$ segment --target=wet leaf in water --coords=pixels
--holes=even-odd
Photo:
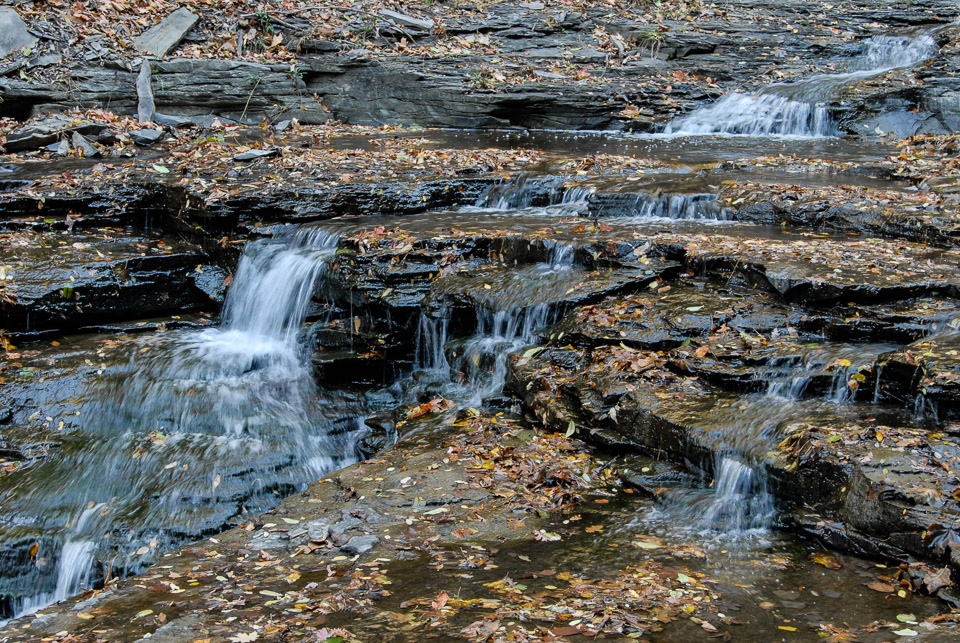
[[[815,553],[810,556],[814,563],[823,567],[834,570],[838,570],[842,568],[842,564],[834,557],[823,553]]]
[[[867,582],[866,587],[875,591],[883,593],[893,593],[896,591],[896,587],[890,584],[884,583],[877,581],[872,582],[868,583]]]

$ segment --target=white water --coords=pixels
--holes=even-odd
[[[558,312],[546,303],[531,303],[529,293],[539,287],[547,287],[568,275],[574,268],[575,247],[571,244],[548,242],[548,256],[545,262],[530,265],[507,273],[511,281],[493,290],[486,306],[476,306],[476,331],[474,335],[458,342],[454,348],[448,346],[448,321],[445,317],[433,318],[422,316],[418,326],[416,368],[432,372],[435,378],[454,384],[447,394],[468,405],[477,405],[486,397],[498,394],[502,388],[507,374],[507,361],[510,355],[536,341],[538,331],[553,322]]]
[[[71,526],[45,547],[59,547],[59,555],[42,554],[58,562],[43,590],[18,598],[13,606],[15,617],[34,612],[90,586],[95,559],[109,557],[136,568],[141,556],[131,553],[153,538],[168,544],[174,536],[163,536],[166,530],[189,532],[198,525],[218,526],[238,511],[230,495],[238,495],[247,509],[272,506],[279,489],[298,486],[348,462],[354,456],[348,435],[334,436],[328,431],[341,409],[323,409],[299,335],[316,287],[336,249],[338,237],[321,228],[304,226],[288,237],[256,241],[247,246],[224,306],[222,327],[151,337],[127,365],[105,373],[86,412],[93,438],[28,470],[3,499],[6,510],[49,525],[50,532],[69,521]],[[127,532],[111,539],[110,532]]]
[[[757,375],[765,384],[763,393],[744,396],[741,403],[729,406],[724,413],[718,412],[713,430],[722,432],[723,447],[715,458],[712,492],[706,499],[695,493],[681,501],[697,529],[720,534],[725,539],[757,536],[770,526],[775,514],[773,498],[769,490],[766,471],[761,463],[765,452],[774,449],[783,436],[776,431],[782,423],[808,418],[820,412],[833,413],[854,399],[856,392],[848,386],[851,375],[857,372],[861,364],[873,364],[878,356],[893,346],[879,345],[809,347],[800,362],[771,364]],[[850,366],[840,366],[840,359],[850,361]],[[816,381],[820,390],[809,390]],[[818,395],[812,399],[804,399],[813,394]]]
[[[56,570],[57,574],[54,592],[43,592],[18,599],[12,606],[16,617],[35,613],[46,606],[66,599],[84,589],[90,589],[94,570],[94,559],[97,547],[93,532],[98,514],[106,506],[102,503],[90,506],[83,510],[70,530],[70,534],[60,550]],[[0,627],[6,622],[0,620]],[[38,557],[44,554],[38,551]]]
[[[936,42],[928,35],[924,34],[913,38],[882,36],[872,37],[865,42],[865,52],[852,61],[848,73],[822,74],[790,83],[776,83],[750,94],[735,92],[710,105],[669,123],[663,134],[681,136],[721,134],[757,137],[827,137],[837,135],[837,131],[824,102],[842,87],[898,69],[910,67],[930,58],[936,53]]]

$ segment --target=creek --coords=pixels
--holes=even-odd
[[[349,216],[298,225],[281,222],[261,228],[242,251],[217,325],[198,317],[149,332],[128,325],[121,334],[78,333],[60,338],[24,367],[46,375],[18,385],[53,424],[66,417],[71,425],[35,463],[7,474],[0,484],[0,536],[6,548],[0,568],[4,616],[19,618],[118,576],[137,574],[183,543],[210,536],[276,507],[283,497],[396,441],[396,426],[369,421],[375,415],[444,397],[460,409],[521,411],[523,397],[509,387],[511,359],[534,346],[563,345],[554,328],[581,307],[653,291],[677,275],[724,291],[750,287],[749,280],[700,275],[669,255],[668,242],[654,253],[646,237],[708,234],[742,242],[844,241],[845,232],[744,221],[717,187],[732,178],[774,184],[782,172],[718,168],[725,160],[785,152],[844,161],[872,162],[892,151],[885,143],[838,141],[832,117],[820,103],[845,85],[920,63],[935,54],[934,40],[924,34],[910,38],[874,37],[844,70],[730,96],[668,125],[663,135],[431,132],[429,146],[543,148],[548,160],[521,180],[496,182],[476,203],[411,215]],[[705,393],[702,426],[701,452],[674,458],[684,468],[650,500],[616,504],[606,519],[619,525],[612,535],[549,554],[568,567],[583,565],[612,539],[651,534],[703,547],[702,569],[727,579],[748,578],[749,592],[794,592],[793,586],[815,586],[820,570],[804,562],[812,546],[786,528],[785,501],[769,478],[767,455],[790,436],[784,428],[802,421],[873,422],[928,429],[931,418],[881,395],[880,358],[910,342],[863,336],[847,342],[805,330],[785,355],[763,356],[745,366],[741,390]],[[638,154],[664,165],[628,183],[615,177],[574,182],[556,172],[560,160],[600,152]],[[888,177],[810,172],[795,177],[798,184],[912,190],[915,186]],[[852,555],[843,609],[888,614],[879,601],[848,597],[873,563]],[[398,229],[423,245],[407,248],[402,238],[381,257],[346,240]],[[791,557],[791,587],[755,565],[739,578],[744,560]],[[474,243],[455,261],[437,261],[451,235]],[[942,331],[954,318],[937,317],[922,324],[917,337]],[[600,250],[632,242],[619,263],[607,259]],[[359,375],[341,370],[340,353],[361,362]],[[933,601],[917,597],[917,613],[933,613]],[[791,322],[777,325],[772,339],[797,330]],[[740,337],[748,345],[759,332],[744,324]],[[828,609],[829,590],[812,601],[817,610]],[[870,390],[849,385],[868,372]],[[344,137],[334,144],[348,150],[358,142]],[[688,340],[663,343],[668,350],[685,347]],[[505,249],[510,236],[521,235],[515,250]],[[347,265],[373,256],[362,270]]]

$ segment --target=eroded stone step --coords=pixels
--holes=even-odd
[[[170,237],[145,233],[137,235],[108,230],[98,235],[82,234],[51,235],[42,233],[18,232],[4,236],[0,259],[6,273],[4,293],[13,300],[4,303],[0,324],[8,331],[66,330],[101,322],[153,317],[159,315],[197,311],[214,306],[202,287],[219,286],[202,281],[216,271],[221,280],[226,276],[210,263],[207,255],[196,246]]]

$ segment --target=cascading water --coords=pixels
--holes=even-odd
[[[718,435],[717,455],[713,464],[712,494],[706,495],[697,492],[681,493],[674,496],[679,511],[699,530],[716,533],[726,538],[755,534],[770,526],[775,514],[773,498],[768,489],[766,469],[760,464],[766,451],[774,450],[783,437],[777,429],[792,422],[822,415],[836,415],[850,408],[856,391],[849,386],[850,378],[865,364],[872,364],[878,355],[890,349],[890,345],[839,346],[808,347],[800,359],[772,363],[758,373],[758,380],[765,382],[764,392],[744,396],[739,403],[726,405],[715,411],[710,429]]]
[[[850,63],[850,72],[818,75],[790,83],[775,83],[751,94],[731,93],[716,103],[669,123],[664,130],[664,134],[682,136],[720,134],[760,137],[776,136],[817,137],[836,136],[837,130],[824,103],[841,87],[898,69],[914,66],[935,55],[937,48],[936,41],[930,35],[924,34],[912,38],[906,37],[875,36],[865,42],[865,51]]]
[[[487,397],[499,393],[506,377],[508,355],[536,341],[537,331],[553,322],[559,312],[540,299],[550,300],[545,293],[566,290],[572,278],[576,278],[574,263],[575,248],[572,244],[547,242],[547,260],[498,274],[500,280],[490,279],[489,290],[471,280],[465,284],[472,292],[479,293],[476,309],[476,330],[474,336],[450,342],[447,333],[448,321],[445,316],[434,318],[422,316],[418,326],[416,368],[432,373],[448,385],[446,394],[473,406]]]
[[[65,436],[63,450],[35,466],[14,474],[0,499],[8,516],[45,534],[39,541],[39,559],[58,561],[55,569],[41,574],[34,588],[11,602],[13,615],[20,615],[68,597],[95,580],[94,559],[107,560],[116,568],[134,571],[150,561],[156,552],[183,539],[223,529],[244,513],[258,513],[275,505],[283,495],[354,459],[352,433],[361,429],[362,405],[354,396],[318,391],[298,337],[319,280],[336,251],[338,237],[322,227],[304,227],[285,237],[261,240],[248,245],[225,303],[221,328],[158,335],[140,343],[139,350],[126,366],[106,370],[83,411],[88,423],[84,436]]]

